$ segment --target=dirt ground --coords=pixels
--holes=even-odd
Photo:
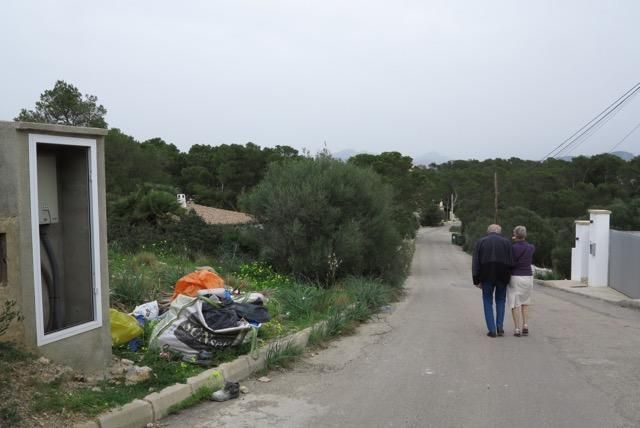
[[[50,405],[48,398],[52,395],[65,393],[79,388],[88,386],[86,378],[73,372],[70,368],[54,364],[45,359],[37,359],[14,349],[3,346],[0,350],[0,427],[56,427],[69,426],[88,419],[86,416],[62,410],[46,408]]]

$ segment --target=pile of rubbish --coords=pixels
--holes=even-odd
[[[180,354],[185,361],[206,365],[216,351],[243,343],[250,333],[254,349],[257,336],[257,329],[264,323],[270,320],[270,316],[265,305],[265,297],[259,293],[236,294],[224,286],[224,281],[212,268],[202,267],[178,280],[168,309],[162,313],[157,301],[149,302],[139,306],[129,315],[111,308],[111,325],[113,346],[128,344],[130,349],[136,351],[140,345],[140,338],[145,322],[155,322],[149,342],[150,348],[156,348],[165,353],[170,352]]]

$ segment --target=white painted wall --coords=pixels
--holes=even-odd
[[[577,220],[575,223],[575,246],[572,250],[571,257],[572,257],[571,272],[571,280],[576,281],[587,282],[588,278],[589,252],[589,239],[590,221],[582,220]]]
[[[181,207],[186,208],[187,208],[186,195],[184,194],[177,194],[177,201],[180,205]]]
[[[588,267],[588,285],[594,287],[606,287],[608,283],[609,242],[610,233],[609,229],[611,212],[607,210],[589,210],[591,223],[589,227],[589,244]]]

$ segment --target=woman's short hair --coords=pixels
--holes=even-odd
[[[525,226],[519,225],[520,226],[516,226],[513,231],[514,236],[518,239],[525,239],[527,235],[527,231]]]

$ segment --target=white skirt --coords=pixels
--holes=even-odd
[[[531,297],[533,286],[533,276],[512,276],[508,288],[508,302],[511,309],[525,305],[529,305],[531,301]]]

